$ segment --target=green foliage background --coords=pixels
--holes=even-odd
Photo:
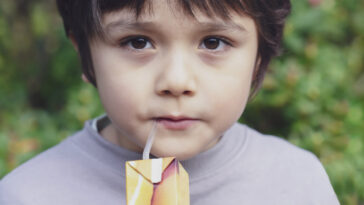
[[[282,56],[274,60],[260,92],[248,106],[241,120],[262,132],[281,136],[299,146],[315,153],[324,165],[341,203],[351,205],[364,204],[364,27],[364,0],[298,0],[293,2],[293,10],[285,28],[284,52]],[[44,150],[54,145],[83,126],[83,122],[103,112],[95,88],[80,81],[80,66],[77,57],[65,35],[53,1],[39,0],[1,0],[0,5],[0,178],[22,163]]]

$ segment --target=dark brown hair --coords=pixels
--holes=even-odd
[[[280,54],[281,46],[281,42],[285,19],[290,12],[291,7],[290,0],[174,0],[185,14],[193,17],[196,10],[202,12],[208,16],[214,16],[229,20],[231,11],[243,15],[247,15],[254,19],[258,30],[258,60],[252,83],[252,93],[256,92],[261,84],[267,69],[269,63],[272,58]],[[129,9],[134,12],[137,19],[146,9],[150,7],[152,0],[57,0],[57,5],[60,13],[63,19],[65,30],[68,36],[72,35],[77,43],[81,60],[83,72],[90,82],[96,86],[96,82],[89,44],[90,40],[96,36],[101,37],[103,32],[101,26],[101,18],[103,14],[123,9]]]

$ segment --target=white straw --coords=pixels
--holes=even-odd
[[[157,121],[156,122],[155,120],[152,128],[149,134],[145,147],[143,151],[143,160],[149,159],[151,149],[155,136],[156,133]]]

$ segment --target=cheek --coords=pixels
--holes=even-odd
[[[117,116],[124,116],[129,117],[139,101],[140,95],[140,86],[137,80],[141,77],[136,76],[135,72],[130,72],[134,70],[119,57],[105,49],[102,49],[106,52],[95,52],[94,64],[97,83],[97,88],[99,92],[100,97],[105,109],[109,114]],[[98,50],[102,50],[101,48]],[[122,114],[120,113],[122,110]]]
[[[128,87],[123,83],[119,82],[117,83],[113,83],[110,81],[105,82],[99,81],[98,82],[98,89],[101,101],[102,101],[103,106],[108,114],[116,116],[124,116],[127,118],[132,115],[133,107],[133,106],[137,106],[135,104],[136,98],[135,93],[130,90],[130,86]]]
[[[252,75],[254,64],[250,63],[246,65],[236,64],[233,63],[229,65],[229,70],[225,73],[221,73],[215,82],[209,89],[209,94],[208,98],[211,99],[212,106],[211,107],[211,112],[214,113],[214,118],[219,118],[216,120],[216,124],[221,123],[224,127],[237,121],[245,108],[250,92],[250,87]]]
[[[113,82],[109,80],[105,82],[100,81],[100,86],[98,86],[101,101],[106,112],[112,121],[114,128],[116,128],[121,135],[127,137],[131,141],[140,146],[142,145],[149,130],[144,126],[140,126],[140,120],[144,120],[144,116],[143,113],[145,98],[140,92],[138,86],[132,84],[125,79],[125,80],[119,78],[120,81],[116,82]]]
[[[249,95],[250,87],[250,83],[244,83],[240,82],[232,83],[234,81],[230,81],[230,84],[224,84],[229,86],[225,86],[218,91],[220,93],[219,95],[214,102],[217,115],[222,117],[223,119],[224,120],[233,121],[237,120],[242,113],[244,109]]]
[[[113,120],[120,121],[124,119],[132,119],[134,108],[138,106],[140,96],[139,95],[138,88],[132,80],[132,76],[128,77],[127,73],[123,73],[118,67],[109,66],[105,65],[101,67],[100,63],[97,72],[96,70],[97,82],[97,87],[99,95],[106,112],[113,118],[118,118]]]

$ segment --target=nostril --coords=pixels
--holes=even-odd
[[[164,90],[161,92],[165,95],[170,95],[172,93],[168,90]]]
[[[187,90],[182,93],[185,95],[191,95],[192,92],[188,90]]]
[[[192,95],[193,92],[189,90],[186,90],[182,92],[178,92],[177,94],[177,92],[173,92],[169,90],[163,90],[161,93],[161,94],[166,95],[182,95],[180,94],[185,95]]]

